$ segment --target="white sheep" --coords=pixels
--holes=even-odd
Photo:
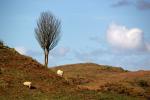
[[[32,82],[27,81],[23,83],[23,85],[28,86],[30,89],[31,87]]]
[[[57,70],[57,75],[62,77],[64,72],[61,70]]]

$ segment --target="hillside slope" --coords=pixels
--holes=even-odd
[[[56,72],[59,69],[63,70],[65,79],[67,79],[73,83],[79,84],[78,85],[78,87],[82,89],[94,90],[101,91],[109,91],[121,94],[125,94],[133,96],[139,96],[144,97],[150,99],[150,71],[139,71],[133,72],[125,70],[119,67],[115,67],[109,66],[101,65],[90,63],[84,63],[82,64],[74,64],[61,66],[53,67],[52,70]]]
[[[63,79],[64,78],[59,77],[53,72],[50,70],[49,70],[34,60],[30,57],[25,56],[20,54],[13,49],[6,46],[0,45],[0,100],[8,100],[12,99],[16,100],[17,99],[31,99],[42,98],[42,99],[53,96],[53,94],[56,94],[60,92],[60,88],[65,91],[65,89],[70,88],[72,87]],[[24,81],[31,81],[33,84],[33,89],[30,89],[22,85]]]
[[[61,66],[57,66],[52,68],[53,71],[55,71],[59,69],[63,70],[63,71],[67,73],[63,74],[67,77],[68,76],[73,77],[77,76],[88,77],[92,77],[90,78],[96,77],[96,76],[101,74],[104,73],[108,74],[117,73],[128,72],[123,69],[119,67],[115,67],[104,65],[100,65],[92,63],[80,63],[78,64],[73,64]]]
[[[34,60],[30,57],[22,55],[17,52],[12,48],[10,48],[1,44],[0,45],[0,100],[146,100],[145,97],[135,97],[124,94],[113,93],[105,91],[99,91],[83,89],[77,86],[80,85],[76,83],[62,77],[57,76],[51,69],[45,68],[35,60]],[[31,89],[23,85],[24,80],[25,81],[31,81],[33,84]],[[123,70],[118,70],[119,74]]]

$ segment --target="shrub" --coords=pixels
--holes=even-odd
[[[142,80],[138,80],[138,85],[142,87],[148,87],[149,86],[148,81],[141,79]]]
[[[104,86],[100,87],[102,91],[109,92],[115,92],[120,94],[124,94],[134,96],[144,96],[144,91],[145,93],[144,89],[143,89],[139,87],[135,87],[125,84],[127,85],[120,83],[106,83]]]

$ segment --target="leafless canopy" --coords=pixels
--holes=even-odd
[[[48,59],[49,51],[53,49],[57,44],[60,38],[60,31],[61,25],[59,24],[61,24],[59,20],[57,19],[56,18],[52,13],[48,12],[44,12],[42,13],[41,14],[41,15],[37,23],[37,28],[35,28],[35,36],[41,47],[44,51],[45,57],[45,65],[47,68],[48,64]]]
[[[47,49],[49,51],[53,49],[57,44],[60,38],[60,31],[61,25],[59,24],[61,24],[59,20],[55,18],[55,17],[52,13],[48,12],[45,12],[41,13],[41,15],[37,23],[37,28],[35,28],[35,32],[36,38],[40,45],[44,50]]]

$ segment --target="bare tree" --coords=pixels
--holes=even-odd
[[[48,67],[48,59],[49,51],[53,49],[57,44],[60,38],[60,34],[61,24],[60,20],[57,19],[52,13],[48,12],[42,12],[39,19],[37,23],[37,27],[35,29],[35,36],[37,40],[44,52],[45,58],[45,66]]]

